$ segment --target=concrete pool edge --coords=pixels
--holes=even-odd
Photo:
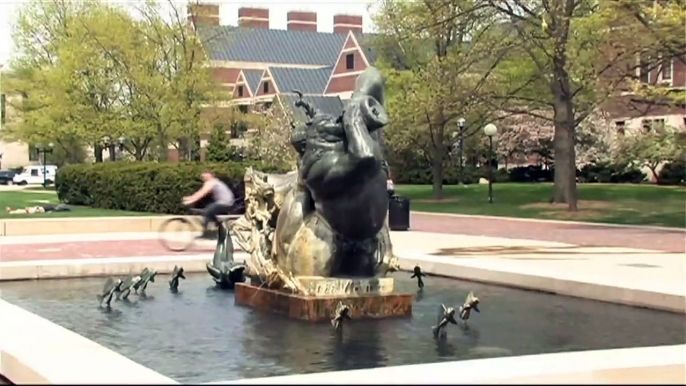
[[[118,384],[176,384],[179,383],[76,333],[12,304],[0,299],[0,374],[15,384],[93,384],[97,383]]]
[[[458,384],[462,383],[499,384],[555,383],[560,384],[626,384],[630,383],[677,384],[686,384],[686,345],[585,351],[447,362],[331,372],[213,382],[206,384],[408,384]]]
[[[402,270],[411,271],[415,265],[420,265],[425,273],[461,280],[467,280],[522,289],[546,292],[556,294],[631,306],[684,314],[686,313],[686,292],[677,294],[624,286],[605,284],[592,280],[585,280],[555,277],[549,272],[523,272],[502,267],[494,268],[490,263],[475,261],[461,261],[444,257],[440,262],[437,257],[420,254],[400,254],[400,266]]]
[[[104,258],[64,260],[39,260],[19,261],[0,263],[0,282],[5,281],[68,278],[76,278],[123,275],[140,272],[144,267],[156,270],[161,274],[167,274],[172,272],[175,265],[183,266],[185,272],[189,273],[200,272],[206,272],[206,265],[213,258],[207,254],[198,254],[196,255],[179,255],[132,257]],[[236,253],[234,261],[243,263],[248,256],[244,253]]]
[[[385,384],[391,383],[414,384],[446,384],[467,383],[490,384],[500,383],[616,384],[640,383],[667,384],[686,384],[686,345],[585,351],[445,362],[425,364],[261,378],[251,378],[232,381],[217,381],[206,384]],[[4,316],[0,321],[0,374],[15,384],[177,384],[179,383],[76,333],[10,303],[0,300],[0,313]]]
[[[410,272],[415,265],[421,265],[424,272],[456,279],[476,281],[488,284],[546,292],[562,295],[684,314],[686,313],[686,293],[678,294],[600,283],[591,279],[583,280],[555,277],[549,272],[520,272],[502,267],[493,267],[490,263],[475,261],[462,261],[455,259],[431,256],[422,254],[400,252],[399,257],[401,269]],[[175,265],[183,266],[186,272],[206,272],[205,264],[211,260],[211,255],[206,253],[195,255],[173,255],[161,256],[60,260],[32,260],[0,263],[0,281],[13,280],[92,277],[97,276],[120,275],[141,271],[146,266],[163,274],[170,273]],[[248,258],[248,254],[240,252],[235,254],[236,262],[243,262]]]

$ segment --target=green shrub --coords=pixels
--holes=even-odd
[[[680,161],[669,163],[664,165],[659,174],[658,183],[662,185],[682,185],[686,184],[686,162]]]
[[[237,196],[244,196],[244,184],[243,179],[246,168],[250,166],[261,171],[279,173],[287,171],[278,168],[254,162],[212,163],[166,163],[144,162],[110,162],[106,163],[69,165],[58,170],[55,183],[59,199],[70,205],[82,205],[105,209],[174,214],[188,213],[188,209],[181,203],[182,197],[189,195],[201,187],[202,183],[200,175],[204,171],[211,171],[231,188]],[[208,200],[197,205],[202,207]]]
[[[584,165],[578,173],[579,181],[587,183],[641,183],[645,178],[645,174],[637,169],[625,164],[598,163]]]

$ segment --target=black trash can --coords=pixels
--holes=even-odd
[[[405,231],[410,229],[410,201],[407,197],[394,196],[389,199],[389,209],[388,218],[390,230],[397,231]]]

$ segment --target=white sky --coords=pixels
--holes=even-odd
[[[287,12],[292,10],[313,11],[318,13],[318,31],[331,32],[333,28],[333,15],[341,13],[350,14],[358,14],[363,16],[364,31],[372,31],[373,27],[370,14],[368,10],[369,4],[374,4],[375,0],[313,0],[309,1],[277,0],[227,1],[227,0],[208,1],[200,1],[220,4],[220,16],[222,25],[236,25],[238,17],[238,8],[245,6],[256,6],[270,9],[270,28],[279,29],[286,29],[286,18]],[[11,34],[16,12],[25,1],[15,0],[0,0],[0,65],[7,66],[13,50],[13,45]],[[106,0],[114,3],[125,4],[133,4],[137,1]],[[187,1],[175,1],[176,5],[184,8]]]

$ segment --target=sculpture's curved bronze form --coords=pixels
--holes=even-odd
[[[387,170],[380,142],[382,128],[388,124],[388,116],[383,106],[383,78],[376,68],[371,67],[358,77],[356,90],[340,117],[321,113],[303,101],[296,104],[306,110],[309,122],[293,129],[290,141],[300,156],[297,173],[282,175],[270,175],[251,170],[246,171],[246,203],[263,209],[247,211],[245,219],[237,224],[234,230],[244,234],[256,227],[263,229],[260,242],[254,241],[260,232],[251,231],[252,237],[238,235],[238,239],[245,250],[252,253],[251,273],[262,275],[266,281],[271,272],[279,276],[286,286],[297,287],[297,276],[335,277],[340,276],[368,277],[383,276],[389,271],[397,269],[397,260],[393,254],[386,220],[388,204],[386,188]],[[268,221],[274,225],[273,231],[265,228]],[[260,250],[262,256],[257,258],[252,251]],[[259,213],[270,218],[258,221]]]

